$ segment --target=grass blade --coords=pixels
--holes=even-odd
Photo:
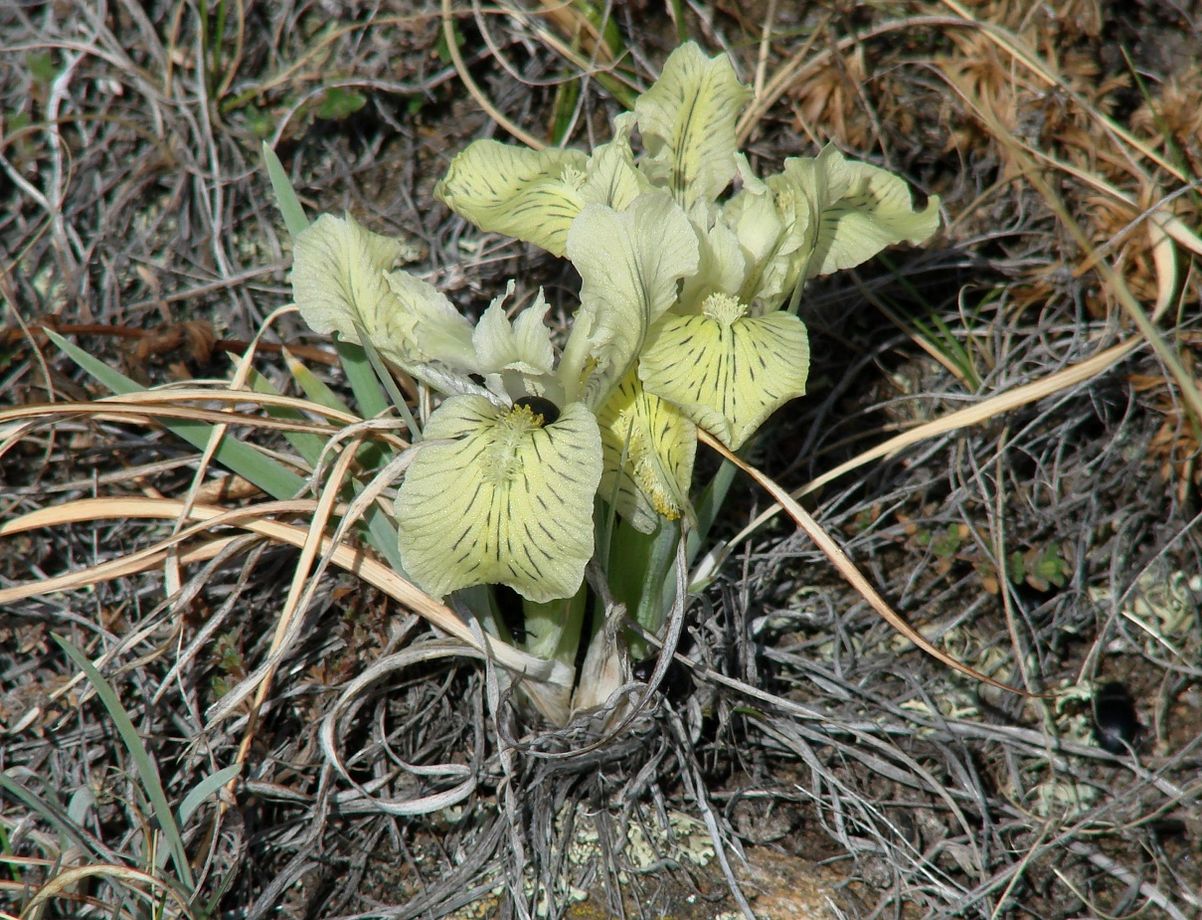
[[[266,169],[276,198],[276,202],[290,235],[294,239],[309,226],[309,221],[281,162],[269,145],[264,141],[261,150]]]
[[[216,460],[228,469],[248,480],[273,497],[279,499],[291,498],[306,488],[305,480],[251,446],[228,436],[222,440],[214,455]],[[45,329],[46,335],[81,368],[117,394],[145,392],[146,388],[120,373],[71,343],[50,329]],[[202,451],[207,446],[212,426],[202,422],[167,420],[160,423],[170,431]]]
[[[240,773],[242,764],[235,763],[227,766],[206,777],[196,786],[188,792],[179,808],[178,821],[181,826],[185,826],[190,818],[204,801]]]
[[[113,721],[133,761],[143,788],[152,806],[155,818],[167,842],[179,878],[190,893],[195,886],[180,831],[163,789],[157,768],[114,689],[79,649],[58,634],[53,634],[54,640],[89,680]]]

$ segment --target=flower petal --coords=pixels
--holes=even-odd
[[[820,275],[859,265],[888,246],[903,242],[915,245],[925,242],[939,226],[939,198],[933,195],[921,210],[914,210],[909,186],[904,179],[888,171],[863,163],[845,160],[842,164],[847,173],[847,189],[833,205],[822,211],[815,247],[816,259],[811,270]]]
[[[598,492],[601,497],[614,502],[616,510],[638,530],[648,533],[654,531],[660,516],[674,521],[686,512],[696,446],[696,426],[673,406],[645,390],[633,369],[616,388],[598,416],[605,464]]]
[[[756,315],[776,310],[795,286],[800,275],[804,257],[799,250],[805,245],[807,225],[810,219],[809,211],[791,212],[784,216],[770,188],[762,183],[744,186],[723,208],[723,219],[732,227],[746,266],[740,287],[727,289],[749,305],[749,312]]]
[[[541,602],[574,595],[582,581],[584,568],[593,553],[593,505],[602,465],[600,437],[593,414],[579,402],[565,407],[555,422],[541,426],[529,408],[499,409],[481,396],[458,396],[447,399],[430,417],[423,444],[406,472],[396,503],[399,544],[404,569],[426,592],[439,597],[459,588],[482,584],[506,584],[530,600]]]
[[[514,282],[510,281],[505,293],[495,298],[482,315],[472,335],[473,344],[477,358],[477,372],[485,375],[509,370],[528,375],[548,375],[553,371],[554,355],[549,329],[543,321],[548,308],[540,289],[535,301],[519,313],[516,321],[511,322],[506,314],[504,302],[514,289]]]
[[[744,316],[744,308],[733,297],[714,295],[709,298],[704,315],[668,315],[652,329],[639,361],[639,374],[647,390],[677,405],[686,415],[733,450],[741,446],[773,411],[789,400],[804,393],[809,361],[808,341],[805,327],[795,315],[779,311],[759,317]]]
[[[387,325],[402,342],[395,355],[384,352],[404,367],[420,375],[415,365],[436,362],[458,371],[473,371],[477,360],[472,342],[472,325],[443,294],[427,282],[404,271],[395,271],[387,274],[385,280],[393,295],[392,312],[386,319]],[[380,348],[375,333],[368,328],[373,344]]]
[[[634,126],[634,114],[628,112],[613,118],[614,138],[593,150],[586,169],[587,175],[581,189],[581,195],[586,202],[608,205],[620,211],[626,209],[638,196],[654,189],[649,179],[636,167],[630,141],[630,136]]]
[[[489,140],[477,140],[453,159],[446,175],[436,186],[435,195],[454,211],[485,231],[502,233],[534,244],[558,256],[563,256],[569,226],[585,202],[578,189],[583,181],[587,158],[582,151],[556,148],[537,151]]]
[[[357,323],[382,353],[395,359],[405,348],[405,332],[396,323],[397,302],[385,279],[385,272],[394,266],[406,248],[400,241],[370,232],[349,217],[339,218],[324,214],[296,237],[292,281],[294,298],[306,323],[318,333],[337,333],[343,340],[360,344]]]
[[[795,217],[798,227],[808,223],[799,255],[804,254],[808,262],[806,277],[826,274],[861,264],[888,246],[903,242],[922,244],[938,227],[939,198],[932,196],[922,210],[913,210],[909,187],[904,179],[888,171],[846,158],[830,144],[817,157],[788,159],[782,172],[765,180],[775,193],[778,207],[787,218]]]
[[[567,254],[582,277],[581,300],[560,364],[560,374],[569,398],[582,398],[594,408],[602,404],[612,388],[623,377],[640,350],[648,327],[675,303],[678,280],[697,270],[697,239],[687,217],[665,192],[655,192],[638,197],[624,213],[595,203],[586,206],[569,231]]]
[[[737,142],[735,129],[737,116],[750,95],[750,90],[739,82],[729,59],[724,54],[709,59],[696,44],[690,42],[678,47],[666,60],[660,79],[636,100],[635,111],[644,145],[651,159],[643,165],[666,182],[677,201],[687,205],[698,199],[714,201],[735,175]]]
[[[737,293],[743,285],[747,269],[747,260],[736,233],[727,222],[724,210],[698,201],[690,210],[690,218],[697,236],[699,248],[698,269],[684,279],[676,312],[699,312],[706,298],[713,293]]]

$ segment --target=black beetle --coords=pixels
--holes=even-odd
[[[1108,682],[1098,689],[1093,700],[1093,726],[1095,739],[1099,746],[1113,754],[1119,754],[1134,747],[1143,728],[1139,721],[1131,695],[1121,682]]]

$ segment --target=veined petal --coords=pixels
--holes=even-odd
[[[554,355],[549,330],[544,321],[548,307],[540,290],[533,303],[520,312],[514,322],[509,321],[504,305],[506,298],[514,291],[514,282],[510,281],[505,293],[497,297],[484,312],[473,333],[472,340],[477,358],[476,371],[481,374],[499,373],[507,370],[530,375],[548,375],[553,371]]]
[[[699,198],[714,201],[735,175],[737,142],[735,130],[737,117],[751,91],[739,82],[729,59],[724,54],[709,59],[696,44],[690,42],[678,47],[666,61],[660,79],[636,100],[635,111],[644,145],[650,157],[647,166],[662,173],[676,199],[686,205]]]
[[[383,351],[408,370],[421,363],[437,362],[459,371],[474,371],[476,356],[472,341],[472,325],[443,294],[427,282],[404,271],[395,271],[387,274],[385,280],[393,295],[391,314],[384,319],[387,327],[396,331],[404,342],[392,353]],[[380,348],[375,332],[368,328],[373,344]]]
[[[679,519],[688,507],[688,496],[696,447],[696,427],[672,405],[643,389],[636,372],[632,370],[626,375],[605,404],[598,417],[605,463],[598,492],[602,498],[614,500],[617,511],[637,529],[648,534],[654,530],[660,516],[672,520]]]
[[[360,344],[357,323],[381,352],[395,359],[405,348],[405,331],[397,322],[397,302],[385,279],[385,273],[395,265],[405,248],[400,241],[370,232],[349,217],[339,218],[324,214],[296,237],[292,275],[294,298],[306,323],[318,333],[337,333],[343,340]]]
[[[886,170],[865,163],[843,160],[848,182],[845,193],[822,212],[815,245],[816,274],[822,275],[861,264],[888,246],[903,242],[916,245],[925,242],[939,226],[939,198],[933,195],[921,210],[914,210],[910,188],[904,179]]]
[[[446,175],[436,186],[435,195],[454,211],[483,230],[505,234],[534,244],[558,256],[563,256],[569,225],[585,203],[579,191],[588,157],[579,150],[554,148],[538,151],[489,140],[477,140],[453,159]]]
[[[627,207],[640,195],[653,190],[650,180],[636,167],[630,143],[630,136],[634,126],[634,114],[628,112],[613,118],[614,137],[608,142],[594,149],[587,166],[587,176],[581,188],[581,195],[586,202],[604,204],[620,211]]]
[[[747,268],[746,257],[735,232],[727,223],[724,212],[715,206],[699,201],[690,209],[690,218],[697,236],[699,248],[698,269],[684,279],[676,312],[700,312],[702,303],[712,293],[737,293],[743,285]]]
[[[765,180],[775,193],[778,207],[785,216],[796,215],[800,227],[802,213],[808,213],[808,225],[799,254],[804,256],[806,277],[822,275],[861,264],[888,246],[901,242],[922,243],[938,228],[939,198],[933,196],[920,212],[913,209],[909,187],[902,178],[877,167],[847,159],[832,145],[827,145],[817,157],[788,159],[782,172]]]
[[[804,324],[794,315],[780,311],[757,317],[745,316],[745,308],[733,297],[712,294],[702,315],[684,316],[670,314],[653,327],[639,361],[639,374],[647,390],[677,405],[691,419],[732,449],[737,449],[775,409],[804,392],[809,362],[808,340]]]
[[[600,437],[594,415],[579,402],[565,407],[555,421],[544,425],[529,408],[500,409],[481,396],[457,396],[446,400],[430,417],[423,444],[406,473],[396,504],[399,545],[404,569],[429,593],[439,597],[459,588],[481,584],[506,584],[530,600],[541,602],[574,595],[582,581],[584,568],[593,553],[593,505],[602,465]]]
[[[582,277],[581,300],[560,364],[560,375],[569,398],[582,398],[593,408],[600,406],[639,352],[649,326],[674,304],[677,294],[677,281],[697,269],[697,239],[687,217],[665,192],[656,192],[638,197],[623,213],[595,203],[587,206],[573,224],[568,237],[568,256]]]

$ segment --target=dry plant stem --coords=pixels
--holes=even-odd
[[[384,813],[399,816],[409,816],[433,813],[457,804],[475,792],[483,758],[483,732],[479,730],[471,764],[456,763],[403,765],[407,771],[419,776],[460,778],[461,782],[451,789],[411,799],[379,799],[352,776],[340,751],[339,737],[349,733],[342,719],[350,717],[358,707],[364,690],[387,675],[422,662],[454,657],[485,658],[484,653],[451,640],[433,640],[395,653],[373,663],[344,687],[337,700],[323,719],[319,731],[320,744],[327,760],[341,777],[375,808]],[[482,717],[478,712],[477,727],[481,729]]]
[[[39,888],[22,912],[21,920],[36,920],[41,917],[47,902],[63,892],[69,892],[86,879],[100,877],[117,879],[130,885],[130,889],[143,897],[151,905],[162,909],[162,895],[151,895],[150,891],[160,891],[178,903],[182,916],[188,916],[190,907],[185,896],[151,873],[115,864],[100,864],[64,869]],[[137,886],[146,885],[146,891]]]
[[[531,148],[537,150],[543,149],[546,145],[516,125],[495,107],[471,77],[458,46],[454,30],[454,14],[451,7],[451,0],[442,0],[442,14],[445,43],[455,68],[464,86],[485,112],[501,127],[516,139]]]
[[[35,335],[41,328],[48,328],[62,335],[91,335],[140,340],[151,338],[162,333],[162,327],[146,329],[120,325],[97,323],[64,323],[42,320],[26,326],[18,315],[21,328],[5,330],[0,336],[0,344],[10,346],[22,339],[31,339],[30,330]],[[306,360],[330,366],[338,366],[338,357],[327,350],[319,347],[300,344],[288,345],[270,342],[258,342],[254,345],[260,352],[281,353],[286,349]],[[241,354],[251,346],[247,341],[238,339],[216,339],[213,344],[213,350]],[[188,299],[200,292],[202,287],[178,294],[130,305],[130,309]],[[232,279],[228,284],[201,286],[205,288],[234,287],[241,279]]]
[[[203,485],[205,476],[228,429],[228,424],[220,423],[213,426],[184,499],[184,506],[173,527],[173,534],[184,527],[189,508],[194,504]],[[169,596],[177,594],[183,582],[180,564],[176,555],[176,547],[172,546],[168,551],[164,566],[166,592]],[[233,390],[244,390],[252,368],[255,349],[253,343],[242,356],[226,389]],[[275,319],[287,311],[286,307],[277,309],[271,313],[254,337],[254,342],[258,341],[273,324]],[[224,804],[219,810],[218,815],[224,813]],[[228,415],[233,409],[225,409]]]
[[[1033,682],[1029,672],[1028,651],[1020,641],[1011,591],[1007,587],[1009,583],[1006,571],[1005,521],[1003,496],[1005,480],[1003,458],[1007,445],[1009,430],[1007,425],[998,440],[996,463],[996,477],[997,485],[993,512],[994,516],[992,529],[993,537],[994,568],[1001,595],[1007,628],[1016,664],[1025,687],[1032,691]]]
[[[1023,166],[1025,176],[1038,191],[1080,248],[1094,261],[1094,269],[1111,288],[1127,316],[1172,374],[1196,420],[1202,424],[1202,396],[1192,378],[1154,325],[1155,313],[1151,319],[1140,305],[1121,276],[1106,259],[1099,257],[1087,236],[1074,219],[1059,197],[1041,175],[1028,146],[1020,141],[1000,123],[989,108],[981,104],[966,83],[948,74],[947,79],[974,108],[993,134]],[[1157,222],[1157,226],[1167,234],[1170,226]]]
[[[961,18],[959,25],[978,30],[1037,76],[1069,97],[1084,111],[1090,114],[1107,132],[1116,136],[1135,149],[1162,169],[1184,182],[1188,179],[1177,167],[1165,159],[1120,125],[1084,101],[1077,93],[1042,62],[1036,53],[1027,48],[1020,38],[1002,27],[993,23],[978,21],[972,13],[955,0],[941,0],[944,4]],[[1142,179],[1147,180],[1147,176],[1141,173]]]
[[[780,486],[757,469],[739,458],[704,430],[698,430],[699,440],[747,473],[779,503],[831,561],[844,577],[887,623],[926,653],[947,666],[1000,690],[1012,692],[1029,697],[1035,694],[1011,686],[984,674],[960,662],[930,642],[893,610],[855,566],[847,555],[810,515]]]
[[[910,446],[932,437],[988,421],[996,416],[1047,397],[1098,375],[1122,359],[1141,343],[1137,338],[1111,347],[1084,361],[1043,378],[1013,389],[909,430],[891,438],[830,470],[789,494],[791,499],[799,499],[818,490],[843,475],[876,460],[891,456]],[[726,554],[784,508],[779,502],[759,514],[749,525],[730,540],[725,550]]]
[[[300,432],[329,436],[337,430],[331,426],[231,412],[157,405],[150,407],[126,404],[125,396],[109,400],[97,400],[79,403],[36,404],[20,407],[0,413],[0,422],[51,416],[83,416],[100,421],[136,422],[145,425],[153,424],[156,419],[167,418],[223,424],[234,423],[256,428]],[[14,445],[6,442],[5,450]]]
[[[292,582],[267,655],[270,663],[258,686],[249,712],[246,726],[234,762],[240,765],[244,764],[258,726],[259,714],[271,687],[278,664],[278,652],[283,646],[291,624],[302,609],[299,603],[306,579],[318,550],[322,545],[326,527],[348,470],[355,457],[360,441],[356,439],[344,449],[333,469],[310,520],[309,529],[294,570]],[[239,777],[235,775],[227,786],[229,797],[222,797],[216,820],[233,804]],[[331,546],[338,547],[339,543],[331,541]]]
[[[269,406],[292,409],[306,413],[325,416],[344,425],[351,425],[361,421],[359,416],[301,398],[234,387],[211,388],[189,385],[136,392],[102,398],[94,402],[99,405],[105,405],[111,402],[128,403],[139,405],[155,405],[194,401],[249,403],[258,406]]]
[[[810,73],[823,65],[834,53],[845,51],[869,40],[897,31],[910,31],[924,27],[951,26],[964,26],[970,24],[951,16],[916,16],[887,22],[858,34],[842,38],[832,46],[811,55],[811,50],[818,37],[826,32],[832,15],[826,14],[797,52],[773,75],[761,92],[757,86],[756,96],[748,108],[737,121],[736,132],[740,148],[744,145],[759,121],[792,86],[808,77]]]
[[[331,562],[374,586],[443,631],[486,654],[493,656],[497,662],[529,679],[568,685],[572,677],[565,666],[533,657],[491,637],[476,638],[474,632],[451,609],[433,599],[362,550],[343,545],[335,546],[327,536],[319,547]],[[68,522],[114,518],[175,519],[183,506],[181,501],[138,498],[96,498],[71,503],[70,509],[60,507],[38,510],[0,524],[0,538],[33,529]],[[315,504],[310,501],[272,502],[235,510],[197,504],[188,515],[197,525],[170,539],[175,543],[217,526],[234,526],[298,548],[308,539],[308,528],[265,518],[265,514],[282,513],[312,514]],[[71,574],[69,583],[62,578],[30,583],[0,591],[0,605],[25,597],[82,586],[94,582],[90,569]]]

